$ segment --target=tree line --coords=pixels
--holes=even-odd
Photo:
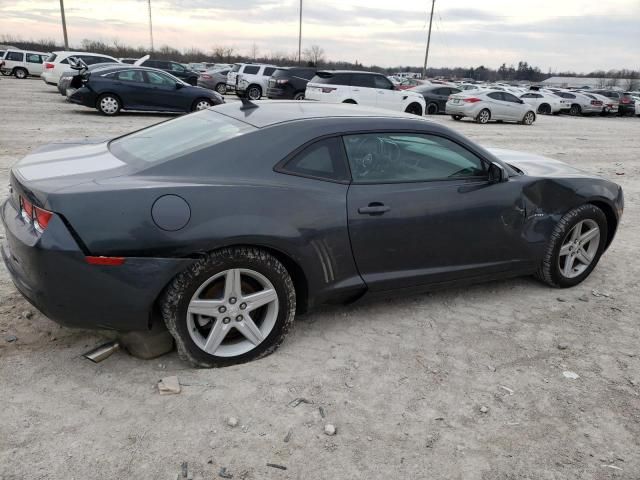
[[[231,63],[246,62],[267,63],[280,66],[301,64],[329,69],[368,70],[386,74],[402,71],[418,73],[422,71],[422,67],[414,66],[383,67],[375,65],[366,66],[356,60],[353,62],[328,60],[322,47],[318,45],[312,45],[304,50],[299,61],[297,52],[273,51],[263,53],[255,42],[246,54],[242,54],[238,49],[232,46],[214,45],[207,51],[197,47],[180,50],[168,45],[163,45],[151,52],[144,46],[133,47],[116,40],[109,43],[99,40],[83,39],[78,50],[105,54],[118,58],[139,58],[148,54],[157,59],[171,60],[183,63],[199,62],[216,63]],[[531,65],[525,61],[519,61],[517,66],[502,63],[497,69],[482,65],[475,67],[455,67],[427,68],[427,77],[458,79],[466,78],[481,81],[519,81],[538,82],[552,76],[577,76],[601,79],[602,86],[614,86],[611,79],[640,79],[640,71],[630,69],[610,70],[606,72],[601,70],[590,72],[585,74],[568,71],[543,73],[539,67]],[[0,35],[0,44],[9,45],[24,49],[29,49],[48,52],[60,50],[65,50],[63,46],[50,39],[32,40],[25,40],[9,35]]]

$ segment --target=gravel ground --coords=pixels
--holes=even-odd
[[[190,473],[208,479],[217,478],[222,467],[236,479],[538,479],[640,479],[640,356],[638,247],[640,242],[640,118],[540,117],[532,127],[506,124],[478,125],[442,117],[434,119],[461,131],[482,144],[524,150],[554,157],[623,184],[627,208],[616,239],[589,280],[571,290],[554,290],[526,278],[397,299],[324,309],[298,319],[292,334],[276,354],[251,364],[215,370],[196,370],[181,362],[174,353],[152,361],[141,361],[120,353],[97,365],[79,355],[105,338],[101,333],[61,328],[34,310],[16,292],[4,268],[0,268],[0,479],[175,479],[182,462],[188,462]],[[115,136],[165,119],[164,114],[128,114],[108,119],[91,110],[67,104],[57,91],[39,80],[21,81],[4,77],[0,79],[2,118],[0,125],[0,196],[6,196],[8,167],[35,147],[54,140],[92,136]],[[177,374],[183,386],[180,395],[160,396],[155,388],[158,379]],[[335,437],[323,433],[327,422],[338,428]],[[579,379],[564,378],[563,371],[577,372]],[[237,417],[238,426],[228,426],[227,417]],[[308,400],[294,407],[290,402],[298,397]],[[286,471],[268,466],[267,462],[286,466]]]

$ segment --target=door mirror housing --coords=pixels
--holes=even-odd
[[[509,176],[507,171],[504,166],[496,162],[492,162],[489,167],[488,174],[489,172],[489,183],[500,183],[508,181]]]
[[[182,88],[183,88],[184,85],[181,83],[176,83],[176,87],[175,85],[176,90],[178,90]]]

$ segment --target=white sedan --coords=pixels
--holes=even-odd
[[[571,102],[552,94],[536,91],[531,91],[519,96],[520,100],[521,99],[526,103],[534,107],[537,113],[546,115],[551,114],[557,114],[565,110],[568,111],[571,107]]]
[[[446,104],[446,112],[455,120],[459,120],[465,117],[471,118],[481,124],[485,124],[492,120],[499,121],[513,121],[527,125],[533,124],[536,118],[535,111],[533,107],[509,92],[494,90],[463,92],[450,96]]]

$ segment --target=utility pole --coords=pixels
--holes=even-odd
[[[152,26],[152,17],[151,0],[148,0],[148,6],[149,26],[150,42],[151,50],[153,53],[154,49],[153,31]]]
[[[301,44],[302,24],[302,4],[303,0],[300,0],[299,15],[299,31],[298,52],[298,62],[300,65],[301,61]]]
[[[69,50],[68,37],[67,32],[65,15],[64,8],[64,0],[60,0],[60,4],[61,14],[63,32],[64,38],[65,50]]]
[[[429,24],[428,37],[427,41],[425,57],[422,73],[422,77],[426,79],[426,73],[429,51],[431,34],[433,17],[435,4],[435,0],[432,0],[432,5]]]

